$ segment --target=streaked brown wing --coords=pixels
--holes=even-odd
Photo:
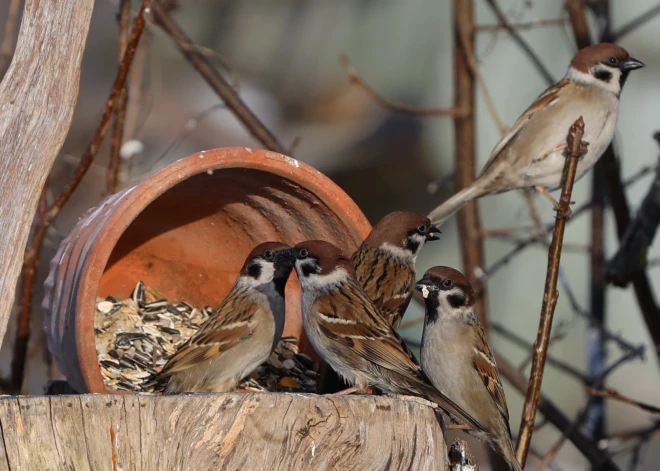
[[[547,89],[540,95],[536,99],[521,115],[510,127],[494,148],[487,162],[482,169],[478,176],[485,174],[499,159],[499,156],[504,154],[504,149],[513,143],[524,126],[532,117],[538,111],[547,109],[548,105],[552,104],[558,97],[560,92],[569,82],[566,78]]]
[[[332,296],[326,296],[317,300],[317,307],[319,314],[319,325],[326,335],[338,342],[342,343],[367,360],[389,370],[395,371],[404,376],[416,377],[421,369],[411,352],[400,337],[383,318],[366,294],[354,283],[339,289],[337,300]]]
[[[487,390],[494,401],[500,413],[508,424],[509,419],[508,409],[498,370],[491,350],[487,341],[486,335],[480,324],[475,324],[475,330],[477,334],[476,345],[472,359],[474,366]]]
[[[215,356],[230,349],[238,343],[252,336],[256,328],[256,315],[260,307],[241,296],[234,296],[230,294],[223,303],[214,313],[208,321],[173,355],[163,369],[160,375],[165,376],[185,370],[205,360]]]

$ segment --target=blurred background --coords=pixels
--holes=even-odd
[[[452,194],[454,159],[453,121],[450,117],[402,115],[381,107],[349,81],[338,57],[345,53],[366,83],[391,101],[432,108],[451,108],[453,101],[453,29],[451,0],[409,0],[405,1],[198,0],[173,4],[172,16],[229,79],[237,78],[241,98],[286,147],[300,139],[291,155],[327,174],[355,200],[372,223],[391,210],[406,209],[426,213]],[[199,150],[229,146],[260,147],[159,28],[151,24],[143,37],[130,77],[131,90],[125,136],[132,147],[126,148],[119,177],[122,186]],[[623,92],[616,138],[624,180],[646,166],[656,166],[660,149],[651,136],[660,128],[660,15],[621,37],[617,42],[648,66],[630,77]],[[61,191],[94,132],[117,69],[118,0],[97,0],[84,56],[79,100],[70,133],[51,174],[49,199]],[[475,0],[476,59],[499,116],[507,126],[547,87],[542,76],[498,21],[486,0]],[[532,245],[488,278],[488,319],[532,344],[536,336],[546,272],[547,252],[543,245]],[[47,266],[59,243],[86,209],[99,203],[104,195],[109,152],[107,140],[96,161],[47,235],[37,278],[25,393],[41,394],[46,379],[60,376],[45,359],[40,303]],[[657,405],[660,401],[660,372],[654,347],[631,289],[610,288],[606,297],[606,329],[647,350],[644,360],[630,360],[609,376],[606,384],[635,399]],[[564,75],[576,46],[563,0],[501,0],[497,3],[511,24],[522,24],[518,31],[557,81]],[[562,265],[577,303],[588,311],[590,291],[589,257],[590,219],[588,211],[567,225]],[[554,326],[563,335],[550,346],[550,355],[586,373],[589,325],[570,302],[567,292],[561,288]],[[529,210],[522,195],[515,192],[483,199],[478,203],[485,230],[530,226]],[[545,373],[543,391],[572,421],[586,404],[587,394],[580,381],[549,365]],[[455,217],[442,227],[442,240],[426,247],[417,261],[418,274],[438,263],[463,269]],[[613,401],[605,401],[605,432],[608,437],[652,426],[654,417],[638,408]],[[477,90],[477,169],[484,164],[501,133]],[[657,0],[609,0],[611,28],[614,32],[657,5]],[[491,346],[516,366],[530,354],[496,331],[490,331]],[[555,460],[556,469],[588,469],[588,463],[571,443],[565,443]],[[509,239],[485,237],[485,266],[489,266],[515,247]],[[641,450],[637,469],[657,469],[660,462],[660,438],[651,438]],[[562,434],[549,424],[534,434],[533,448],[543,455]],[[512,429],[517,434],[524,397],[505,382]],[[654,176],[652,171],[626,188],[633,212],[645,194]],[[610,211],[606,213],[606,254],[609,259],[619,247]],[[591,200],[591,177],[578,182],[572,195],[578,206]],[[8,375],[15,322],[0,353],[0,373]],[[554,212],[543,198],[535,198],[544,222],[553,222]],[[403,322],[423,316],[423,309],[413,302]],[[420,339],[420,323],[401,331],[407,339]],[[616,344],[606,343],[609,364],[622,354]],[[655,291],[660,290],[660,268],[648,268]],[[615,457],[622,469],[630,469],[631,452]],[[595,38],[601,25],[589,9],[590,25]],[[435,194],[428,193],[428,184],[446,177]],[[0,0],[0,18],[6,17],[10,1]],[[532,457],[526,469],[535,469],[539,461]],[[660,256],[657,245],[648,258]],[[484,457],[481,470],[489,469]]]

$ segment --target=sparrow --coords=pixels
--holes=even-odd
[[[578,164],[576,181],[586,173],[599,159],[612,140],[618,116],[620,94],[630,71],[646,66],[642,62],[629,56],[626,50],[614,44],[602,43],[581,49],[572,60],[565,77],[542,93],[508,130],[492,151],[489,159],[474,182],[460,191],[440,205],[429,214],[431,221],[438,225],[464,206],[479,197],[505,192],[510,190],[532,188],[537,190],[557,206],[557,201],[547,192],[561,187],[566,154],[566,140],[569,128],[582,115],[586,126],[583,139],[588,145],[587,151]]]
[[[293,267],[290,258],[281,254],[290,247],[278,242],[267,242],[256,246],[248,256],[235,283],[222,303],[202,326],[167,362],[160,374],[161,378],[169,378],[164,394],[187,392],[225,392],[233,390],[241,379],[245,377],[267,360],[282,335],[285,319],[285,306],[284,289]]]
[[[351,260],[337,247],[325,241],[305,241],[294,246],[290,252],[302,289],[302,316],[305,333],[310,343],[322,359],[348,383],[362,390],[372,386],[388,393],[419,396],[437,404],[442,410],[476,430],[486,431],[484,427],[449,398],[433,387],[410,350],[379,311],[357,280]]]
[[[518,471],[522,469],[515,456],[512,443],[507,404],[496,363],[484,330],[475,311],[475,293],[465,276],[458,271],[448,267],[433,267],[427,271],[422,279],[417,282],[416,289],[420,290],[425,300],[426,311],[421,350],[421,367],[435,388],[453,399],[460,408],[484,426],[486,430],[473,430],[469,433],[486,442],[505,459],[513,470]]]
[[[398,328],[412,297],[415,280],[415,260],[425,242],[439,239],[440,232],[427,217],[408,211],[397,211],[384,216],[373,228],[369,235],[351,257],[358,281],[386,320],[394,329]]]

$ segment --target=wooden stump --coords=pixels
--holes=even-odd
[[[2,430],[0,457],[0,470],[136,470],[248,470],[252,471],[391,470],[435,471],[445,469],[446,446],[432,407],[400,398],[369,396],[325,396],[294,394],[255,394],[229,393],[222,394],[167,396],[161,397],[142,395],[95,395],[6,397],[0,398],[0,423]]]

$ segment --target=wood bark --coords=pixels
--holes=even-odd
[[[78,94],[81,62],[94,4],[93,0],[46,1],[27,0],[13,60],[0,85],[0,221],[2,228],[0,235],[0,339],[4,338],[8,321],[13,305],[17,280],[21,270],[23,253],[42,188],[69,129]]]
[[[296,394],[255,394],[228,393],[171,396],[123,395],[97,395],[6,397],[0,399],[0,425],[2,429],[0,444],[0,470],[49,470],[72,469],[77,471],[138,470],[249,470],[254,471],[393,470],[440,471],[445,469],[446,448],[440,426],[431,407],[402,398],[379,396],[323,396]]]

